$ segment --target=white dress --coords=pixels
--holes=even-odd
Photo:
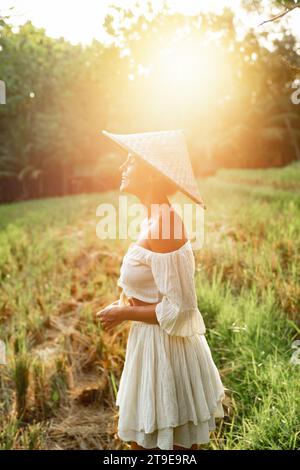
[[[190,239],[176,251],[165,253],[153,252],[136,243],[132,243],[123,259],[118,285],[123,288],[119,301],[120,305],[127,304],[129,296],[151,303],[158,303],[155,310],[159,324],[151,324],[140,321],[132,321],[128,337],[125,360],[117,395],[116,404],[119,408],[118,435],[122,441],[133,441],[146,448],[158,448],[166,450],[173,450],[173,445],[189,448],[194,444],[208,443],[210,439],[209,432],[215,429],[215,417],[224,418],[222,402],[225,397],[225,391],[205,337],[206,328],[201,314],[198,308],[194,282],[195,262]]]

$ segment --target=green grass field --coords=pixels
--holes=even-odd
[[[7,363],[0,366],[0,449],[129,449],[116,437],[117,413],[115,398],[124,360],[129,322],[124,322],[112,333],[104,332],[94,317],[95,312],[120,296],[116,283],[127,243],[123,241],[100,240],[96,235],[96,208],[102,202],[117,202],[119,191],[30,201],[0,206],[0,339],[6,343]],[[207,206],[205,214],[205,242],[203,248],[195,252],[197,270],[195,279],[199,306],[207,327],[207,339],[227,392],[224,420],[217,421],[217,428],[205,449],[300,449],[300,366],[291,362],[294,341],[300,338],[300,164],[294,164],[284,169],[256,170],[221,170],[217,175],[198,182],[200,191]]]

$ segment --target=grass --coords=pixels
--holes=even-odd
[[[116,282],[127,241],[100,240],[96,235],[97,218],[96,209],[100,202],[117,202],[118,191],[100,194],[87,194],[0,205],[0,337],[7,346],[7,365],[0,365],[0,449],[127,449],[128,445],[117,438],[117,411],[115,399],[124,360],[129,323],[124,323],[112,333],[105,332],[94,318],[95,311],[119,297],[119,291]],[[300,365],[292,364],[293,342],[300,336],[300,165],[294,164],[287,168],[262,170],[223,170],[199,183],[207,208],[205,215],[205,244],[201,250],[195,251],[196,271],[195,280],[199,307],[207,327],[207,339],[227,392],[224,420],[220,420],[206,449],[300,449],[300,396],[299,383]]]

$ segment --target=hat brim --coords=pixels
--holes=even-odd
[[[190,192],[186,191],[183,187],[178,184],[172,179],[167,175],[161,171],[155,166],[150,163],[144,156],[138,153],[133,151],[130,147],[125,144],[122,144],[112,138],[111,134],[105,130],[100,131],[104,135],[119,148],[128,152],[136,155],[140,158],[147,164],[162,175],[170,182],[174,184],[178,189],[178,191],[180,191],[190,198],[196,203],[200,205],[202,208],[206,210],[207,208],[202,200],[200,200],[194,197]]]

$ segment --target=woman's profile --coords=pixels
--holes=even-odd
[[[187,236],[183,222],[170,203],[168,197],[179,190],[190,196],[192,200],[205,207],[197,187],[188,154],[183,131],[177,130],[135,134],[118,134],[104,133],[127,152],[127,158],[120,168],[122,175],[120,190],[137,196],[146,210],[138,240],[130,245],[122,263],[118,285],[122,290],[119,299],[96,313],[105,330],[111,330],[123,321],[131,321],[127,344],[125,361],[118,389],[116,404],[119,408],[118,435],[120,439],[131,444],[131,449],[163,449],[167,450],[198,449],[201,444],[210,442],[210,431],[215,430],[215,417],[224,417],[222,402],[225,397],[225,391],[205,337],[206,328],[198,307],[194,281],[195,261],[191,243]]]

